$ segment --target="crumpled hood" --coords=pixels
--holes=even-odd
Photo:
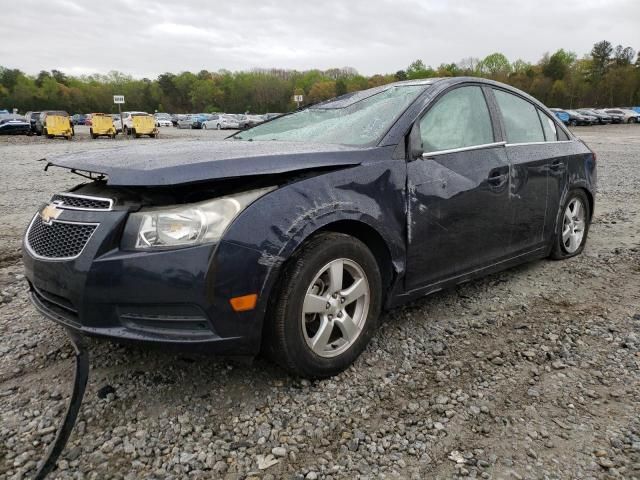
[[[286,142],[251,142],[230,139],[222,141],[191,141],[179,140],[141,143],[131,139],[129,145],[54,156],[47,159],[47,166],[56,166],[79,171],[106,175],[108,185],[131,186],[155,186],[184,184],[226,178],[281,173],[319,168],[358,165],[371,156],[375,148],[364,148],[327,144],[317,144]]]

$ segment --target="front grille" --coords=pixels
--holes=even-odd
[[[56,194],[52,197],[51,202],[56,204],[60,208],[83,210],[111,210],[113,203],[112,199],[71,194]]]
[[[49,224],[44,223],[39,214],[34,217],[27,233],[27,244],[30,250],[36,255],[40,257],[59,260],[76,258],[82,251],[97,227],[97,224],[90,224],[58,221],[54,220]]]

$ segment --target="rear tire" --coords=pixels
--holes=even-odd
[[[269,309],[263,342],[263,353],[294,375],[310,378],[325,378],[335,375],[349,367],[366,347],[376,328],[382,304],[382,281],[378,265],[371,251],[359,240],[341,233],[326,232],[317,235],[306,242],[286,264],[274,289]]]
[[[221,130],[221,125],[219,124],[217,124],[216,128],[218,129],[216,130]]]
[[[629,124],[633,124],[637,123],[637,119],[633,117],[629,118],[628,122]]]
[[[581,189],[577,189],[570,192],[559,213],[558,222],[558,231],[556,232],[550,256],[553,259],[558,260],[572,257],[581,254],[587,241],[588,232],[591,220],[591,214],[589,201],[585,192]]]
[[[570,126],[574,126],[574,127],[578,125],[578,122],[575,120],[570,120],[569,123]]]

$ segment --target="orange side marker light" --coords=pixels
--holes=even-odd
[[[247,311],[252,310],[255,308],[257,301],[257,294],[243,295],[245,296],[234,297],[230,299],[230,303],[234,311],[239,312]]]

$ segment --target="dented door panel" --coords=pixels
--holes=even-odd
[[[408,246],[406,287],[408,291],[441,281],[487,264],[493,259],[503,256],[509,251],[510,224],[507,220],[509,195],[508,184],[509,165],[504,147],[498,145],[486,148],[434,156],[408,163],[408,219],[407,238]]]
[[[511,175],[509,189],[510,205],[508,222],[511,226],[511,233],[509,241],[512,251],[519,252],[529,250],[538,246],[542,243],[545,237],[545,223],[549,199],[549,187],[548,183],[549,169],[553,160],[561,160],[552,158],[552,150],[544,143],[537,144],[507,145],[506,150],[511,166]]]

